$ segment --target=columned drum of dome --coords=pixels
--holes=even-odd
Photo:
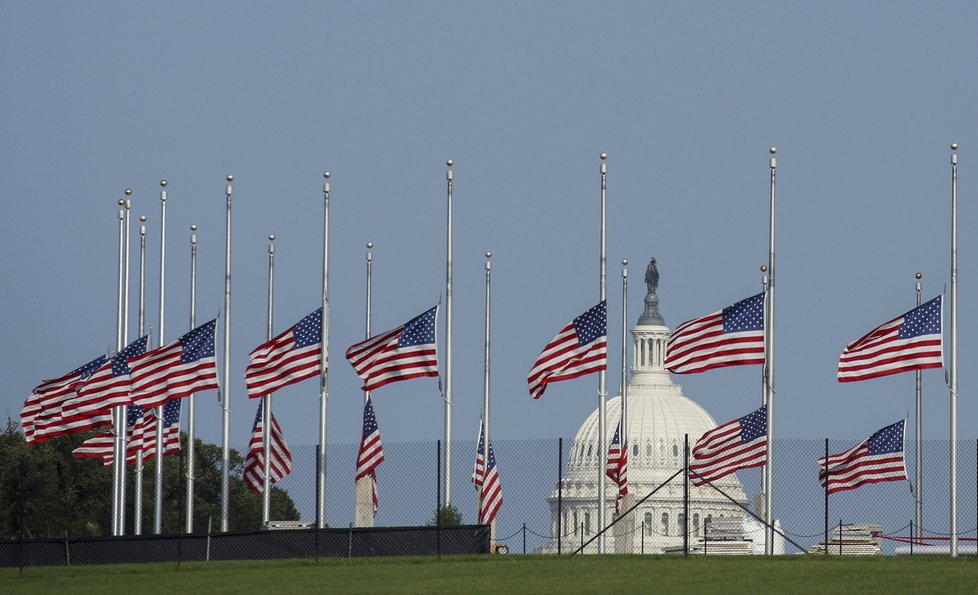
[[[638,501],[684,467],[684,441],[688,434],[690,446],[704,433],[717,425],[712,417],[698,404],[685,396],[663,365],[666,344],[671,332],[658,310],[658,273],[655,269],[655,283],[648,283],[644,312],[632,329],[633,351],[628,391],[627,432],[629,493]],[[609,445],[600,443],[599,413],[595,409],[584,422],[575,436],[561,482],[564,550],[581,540],[581,530],[585,542],[599,530],[597,470]],[[633,511],[619,523],[630,527],[630,531],[617,531],[613,550],[617,553],[660,553],[668,549],[682,548],[684,523],[683,482],[680,475]],[[704,536],[706,524],[721,518],[743,520],[744,511],[709,486],[691,487],[689,509],[689,541],[693,545]],[[737,475],[732,474],[715,482],[716,486],[745,507],[749,503]],[[617,396],[608,400],[606,436],[612,436],[621,414],[622,397]],[[549,498],[552,542],[545,549],[556,552],[558,517],[556,486]],[[614,516],[614,500],[609,500],[604,514],[610,523]],[[597,553],[596,540],[585,549],[586,553]]]

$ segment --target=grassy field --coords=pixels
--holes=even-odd
[[[322,559],[319,564],[312,560],[203,563],[145,565],[27,568],[21,573],[16,569],[0,569],[0,593],[240,593],[268,592],[329,593],[618,593],[640,592],[737,593],[849,593],[878,591],[904,593],[978,593],[978,558],[821,558],[798,556],[771,558],[616,556],[551,557],[510,555],[492,557]]]

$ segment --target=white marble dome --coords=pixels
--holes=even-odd
[[[658,311],[658,299],[651,287],[645,298],[645,308],[637,326],[632,328],[633,352],[630,378],[627,384],[626,438],[629,449],[627,467],[629,495],[626,505],[636,502],[657,488],[684,467],[684,445],[687,434],[690,449],[703,434],[717,425],[704,408],[685,396],[663,365],[666,344],[671,333]],[[562,535],[562,551],[571,551],[580,545],[582,532],[586,542],[598,529],[598,473],[621,416],[622,396],[618,395],[607,401],[605,444],[601,445],[599,433],[599,412],[596,408],[582,424],[575,437],[560,484],[550,495],[552,541],[545,549],[555,552],[559,518]],[[681,473],[615,526],[606,536],[606,552],[631,553],[657,553],[683,545],[684,512],[683,499],[683,477]],[[689,539],[691,544],[703,536],[705,523],[717,517],[743,517],[744,511],[710,486],[694,487],[690,484]],[[749,503],[735,473],[712,483],[742,505]],[[617,486],[605,477],[605,524],[614,518]],[[596,542],[584,552],[597,552]]]

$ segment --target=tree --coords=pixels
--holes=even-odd
[[[437,511],[436,516],[434,516],[425,524],[428,526],[436,526],[440,520],[440,527],[447,527],[458,526],[462,524],[462,514],[453,504],[447,504]]]

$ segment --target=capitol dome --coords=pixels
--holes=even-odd
[[[681,386],[673,382],[663,365],[666,345],[671,333],[658,311],[658,298],[655,293],[658,277],[656,270],[655,283],[649,283],[643,313],[632,330],[633,353],[627,390],[626,438],[628,447],[627,473],[629,494],[622,506],[623,511],[658,488],[656,492],[606,533],[606,552],[627,553],[659,553],[683,547],[685,521],[683,469],[686,436],[691,448],[703,434],[717,425],[712,417],[698,404],[684,395]],[[622,395],[608,399],[606,410],[605,445],[600,443],[599,410],[593,411],[580,427],[570,448],[566,470],[548,499],[551,511],[551,542],[545,550],[557,551],[557,534],[563,534],[561,551],[573,551],[598,531],[598,469],[604,465],[606,452],[621,418]],[[742,519],[745,512],[736,504],[710,486],[695,487],[689,484],[689,544],[693,544],[703,537],[705,526],[717,518]],[[731,474],[712,483],[743,507],[748,501],[736,474]],[[615,515],[616,485],[602,474],[605,485],[605,525],[610,524]],[[598,552],[596,540],[584,549],[588,553]]]

